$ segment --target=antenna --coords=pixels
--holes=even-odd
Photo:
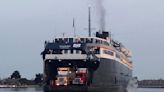
[[[93,35],[91,34],[92,32],[90,31],[95,30],[97,29],[95,28],[91,28],[91,7],[89,5],[88,10],[88,28],[85,28],[83,29],[88,31],[88,36],[91,37]]]
[[[89,37],[91,37],[91,9],[92,8],[88,7],[89,14],[88,19],[88,25]]]
[[[63,37],[65,37],[65,33],[64,32],[62,33]]]
[[[74,33],[74,37],[76,37],[76,30],[75,23],[75,19],[73,17],[73,25]]]

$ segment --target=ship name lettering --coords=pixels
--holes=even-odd
[[[67,49],[65,48],[70,48],[72,46],[68,45],[61,45],[58,47],[62,48]]]
[[[75,48],[77,48],[81,47],[81,44],[73,44],[74,49]]]

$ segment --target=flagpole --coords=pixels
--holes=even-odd
[[[91,37],[91,7],[88,7],[88,13],[89,11],[88,20],[88,27],[89,35],[87,36]]]
[[[73,17],[73,25],[74,33],[74,37],[76,37],[76,30],[75,23],[75,19]]]

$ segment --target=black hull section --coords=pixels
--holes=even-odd
[[[86,86],[74,86],[70,85],[72,86],[59,86],[55,87],[45,86],[44,88],[44,92],[87,92],[88,91],[88,87]]]
[[[126,89],[130,80],[132,79],[132,70],[125,66],[119,62],[114,60],[108,59],[101,59],[100,61],[99,68],[94,72],[93,76],[93,80],[91,86],[89,88],[90,91],[95,92],[126,92]]]
[[[105,88],[107,87],[98,87],[84,86],[67,86],[53,87],[45,86],[44,88],[44,92],[127,92],[125,89],[119,86],[112,86]]]
[[[129,81],[132,77],[132,70],[127,67],[119,62],[114,60],[108,59],[101,59],[100,62],[98,69],[94,72],[92,86],[109,87],[114,85],[118,86],[127,87]]]

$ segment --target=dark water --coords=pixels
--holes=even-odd
[[[43,92],[41,88],[0,88],[0,92]]]
[[[164,92],[164,88],[139,88],[138,87],[137,92]]]
[[[0,88],[0,92],[43,92],[41,88],[20,88],[22,89],[18,88]],[[164,87],[163,89],[159,88],[138,88],[136,92],[164,92]]]

